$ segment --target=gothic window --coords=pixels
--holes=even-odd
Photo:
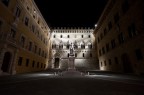
[[[83,38],[83,35],[80,36]]]
[[[90,49],[92,49],[92,44],[90,42],[88,45],[89,50]]]
[[[83,52],[83,57],[85,57],[85,54]]]
[[[52,49],[56,49],[56,44],[52,44]]]

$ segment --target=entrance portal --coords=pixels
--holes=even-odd
[[[131,63],[127,54],[123,54],[121,57],[123,64],[124,72],[127,73],[133,73],[133,69],[132,68]]]
[[[60,59],[59,58],[55,58],[54,67],[55,68],[59,68],[59,61]]]
[[[4,56],[3,63],[1,69],[3,72],[8,72],[9,67],[11,58],[11,53],[10,52],[6,52]]]

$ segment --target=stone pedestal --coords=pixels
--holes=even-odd
[[[75,62],[75,57],[73,56],[69,56],[68,69],[69,70],[75,70],[75,65],[74,60]]]

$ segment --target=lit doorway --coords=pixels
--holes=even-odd
[[[4,55],[3,62],[1,69],[3,72],[8,72],[9,70],[11,58],[11,53],[10,52],[6,52]]]
[[[132,65],[129,58],[127,54],[123,54],[121,57],[123,65],[124,73],[133,73]]]

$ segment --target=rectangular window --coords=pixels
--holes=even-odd
[[[85,54],[83,52],[83,57],[85,57]]]
[[[116,13],[114,17],[114,21],[116,24],[119,20],[119,13]]]
[[[13,29],[11,29],[10,36],[11,38],[15,38],[16,34],[16,31]]]
[[[100,37],[102,41],[103,38],[103,34],[101,32]]]
[[[111,65],[111,59],[109,59],[109,65]]]
[[[103,55],[102,54],[100,49],[99,52],[99,56]]]
[[[111,43],[112,49],[116,47],[115,40],[113,40],[115,39],[111,40]]]
[[[43,63],[41,63],[41,68],[43,68]]]
[[[7,6],[9,5],[9,1],[11,0],[2,0],[2,3]]]
[[[19,7],[17,5],[15,13],[16,18],[17,17],[19,17],[21,13],[21,11]]]
[[[98,44],[100,42],[100,38],[98,36]]]
[[[129,7],[128,0],[124,0],[124,1],[122,5],[122,9],[123,13],[126,13],[128,11]]]
[[[70,38],[69,34],[67,37],[68,38]]]
[[[141,49],[137,49],[136,48],[135,53],[137,60],[139,60],[143,59],[143,55]]]
[[[32,62],[32,67],[36,66],[35,65],[35,61]]]
[[[103,46],[102,51],[102,53],[105,54],[105,48]]]
[[[105,27],[104,32],[104,37],[107,33],[107,31]]]
[[[75,57],[77,57],[77,53],[75,53]]]
[[[28,26],[29,20],[29,18],[27,17],[25,17],[25,25]]]
[[[123,33],[120,33],[118,36],[119,44],[125,43],[124,42],[124,37]]]
[[[32,49],[32,42],[29,42],[29,46],[28,50],[31,51]]]
[[[37,62],[37,68],[39,68],[39,62]]]
[[[83,35],[80,36],[83,38]]]
[[[25,44],[25,38],[26,37],[22,36],[20,42],[22,47],[24,48]]]
[[[109,44],[106,44],[106,50],[108,53],[109,49]]]
[[[26,59],[26,67],[28,67],[29,63],[29,59]]]
[[[37,53],[37,46],[35,44],[34,53]]]
[[[3,22],[2,24],[2,21],[0,21],[0,31],[2,27]]]
[[[38,53],[40,56],[41,52],[41,48],[39,48],[39,51]]]
[[[106,61],[105,59],[104,64],[106,67]]]
[[[91,35],[88,35],[88,38],[91,38]]]
[[[137,35],[136,28],[135,29],[135,24],[131,24],[128,28],[129,36],[131,38]]]
[[[18,66],[21,66],[22,64],[22,62],[23,58],[21,57],[19,57],[18,62]]]
[[[59,37],[62,38],[62,35]]]

